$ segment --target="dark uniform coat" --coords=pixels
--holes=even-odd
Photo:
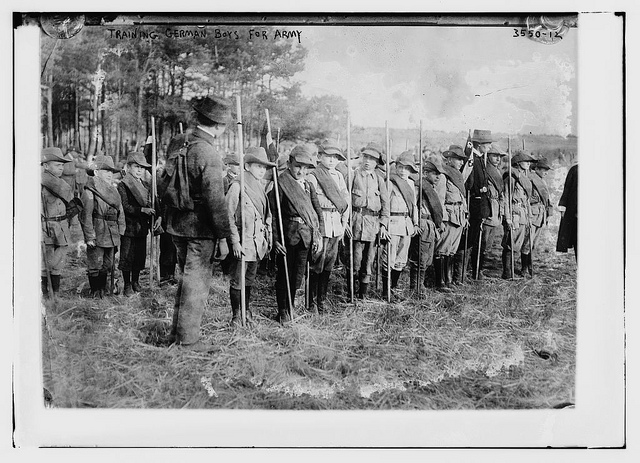
[[[151,207],[149,195],[152,186],[147,183],[136,179],[129,175],[127,175],[131,180],[141,183],[147,193],[147,199],[142,205],[136,198],[136,197],[124,180],[119,183],[117,188],[122,200],[122,205],[125,215],[126,230],[123,236],[134,237],[143,237],[148,234],[151,224],[152,218],[148,215],[141,212],[143,207]],[[157,201],[155,204],[156,213],[156,217],[160,217],[161,211]]]
[[[559,201],[559,206],[564,206],[566,209],[563,217],[560,223],[556,251],[561,252],[567,252],[569,248],[576,247],[577,243],[577,236],[578,188],[578,166],[574,165],[569,170],[566,178],[562,195]]]

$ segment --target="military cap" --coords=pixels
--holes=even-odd
[[[134,163],[139,165],[142,167],[146,168],[150,168],[151,166],[148,162],[147,164],[145,157],[143,153],[137,152],[133,151],[135,152],[130,152],[127,157],[126,163],[127,165],[134,164]]]
[[[60,148],[54,147],[46,147],[41,152],[41,164],[52,161],[66,163],[71,162],[71,159],[65,158]]]
[[[228,154],[224,157],[223,162],[226,165],[239,165],[238,157],[234,154]]]
[[[320,145],[319,152],[320,155],[325,154],[330,155],[334,155],[338,156],[341,160],[346,160],[346,156],[343,154],[342,150],[334,145],[326,144]]]
[[[508,153],[501,151],[499,148],[491,146],[493,147],[489,150],[487,154],[490,155],[492,154],[501,156],[501,157],[509,155],[508,154]]]
[[[535,162],[535,159],[532,157],[527,153],[523,151],[519,151],[512,157],[511,162],[512,166],[514,166],[521,162]]]
[[[447,150],[443,152],[443,156],[447,158],[453,158],[453,157],[465,160],[467,159],[467,157],[464,153],[464,152],[463,148],[457,145],[450,145],[448,149],[449,150]]]
[[[317,148],[315,144],[307,143],[303,143],[295,146],[290,153],[289,157],[294,159],[296,162],[314,167],[318,166],[317,165]]]
[[[385,162],[383,154],[383,150],[381,146],[375,143],[371,142],[364,147],[360,150],[362,155],[367,155],[377,159],[380,164],[384,164]]]
[[[551,168],[546,158],[545,159],[544,157],[537,160],[534,166],[534,168],[539,169],[539,168],[542,169],[550,170]]]
[[[111,156],[101,155],[97,155],[91,165],[91,169],[95,171],[100,170],[105,170],[113,172],[119,172],[121,171],[114,166],[114,162]]]
[[[491,131],[489,130],[483,130],[475,129],[471,138],[471,141],[474,142],[482,144],[487,143],[491,143],[495,141],[492,137]]]
[[[444,173],[442,162],[440,158],[436,156],[430,156],[424,160],[423,169],[437,172],[441,174]]]
[[[418,171],[415,164],[414,156],[412,151],[406,151],[401,153],[396,160],[396,165],[401,165],[407,167],[411,169],[413,173],[417,173]]]
[[[231,117],[231,103],[226,99],[214,96],[209,97],[205,97],[195,102],[192,108],[198,113],[216,123],[225,123]]]
[[[243,160],[244,163],[256,163],[261,164],[269,168],[275,167],[277,165],[268,160],[266,152],[264,148],[260,147],[250,147],[245,150],[245,154]]]

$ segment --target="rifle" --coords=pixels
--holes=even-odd
[[[277,165],[273,167],[274,195],[276,200],[277,216],[279,232],[283,247],[285,246],[285,242],[283,228],[283,224],[280,199],[279,194]],[[293,321],[293,307],[291,295],[291,289],[287,257],[286,254],[282,256],[284,268],[287,293],[287,299],[289,310],[290,319]],[[265,109],[267,120],[267,125],[270,134],[271,128],[268,108]]]
[[[390,204],[390,159],[391,141],[389,137],[389,132],[388,123],[389,122],[385,121],[386,154],[386,179],[385,177],[387,192],[387,204]],[[387,281],[387,303],[391,303],[391,268],[390,264],[391,260],[391,242],[389,237],[386,244],[387,256],[387,273],[386,277]]]
[[[152,184],[151,199],[151,207],[155,212],[155,200],[157,193],[157,170],[155,124],[155,120],[154,116],[151,116],[151,126],[152,148],[151,171],[151,180]],[[156,241],[153,228],[154,220],[154,215],[151,218],[151,225],[150,230],[151,234],[150,243],[151,241],[150,258],[150,287],[152,287],[155,280],[159,281],[159,266],[156,261],[157,257]],[[114,261],[115,259],[115,253],[114,255]]]
[[[422,144],[422,120],[420,120],[419,127],[419,154],[420,158],[419,165],[418,205],[418,226],[420,228],[421,222],[423,199],[422,197],[423,193],[422,189],[423,185],[423,167]],[[417,293],[417,298],[420,299],[422,285],[420,276],[421,272],[421,250],[422,234],[418,234],[418,247],[416,287]],[[421,233],[425,233],[424,229]]]
[[[510,247],[511,269],[511,279],[514,279],[514,267],[513,232],[512,228],[513,224],[512,197],[512,187],[511,156],[511,152],[510,135],[508,138],[508,153],[509,157],[508,168],[508,178],[509,176],[508,190],[509,200],[508,200],[511,225],[511,229],[509,230],[510,238]]]
[[[470,231],[470,227],[468,223],[465,226],[464,234],[465,236],[463,254],[463,262],[461,276],[461,283],[464,283],[464,280],[467,266],[468,250],[468,236]],[[470,201],[470,190],[467,190],[466,198],[467,202],[467,207],[469,207]]]
[[[531,221],[531,209],[530,204],[528,199],[527,202],[527,211],[529,231],[529,247],[530,253],[529,257],[530,261],[531,277],[533,278],[534,273],[533,270],[533,246],[534,232]]]
[[[350,300],[351,304],[355,302],[354,291],[354,278],[353,255],[353,234],[352,236],[353,228],[353,217],[352,196],[351,192],[352,184],[352,176],[350,156],[350,147],[351,143],[350,134],[350,114],[347,112],[347,131],[346,135],[347,143],[347,180],[349,191],[349,209],[350,211],[349,226],[351,233],[351,238],[349,238],[349,278]]]
[[[239,204],[240,202],[240,223],[243,224],[243,219],[244,197],[245,193],[244,188],[244,174],[243,153],[243,133],[240,95],[236,95],[237,118],[238,138],[237,148],[240,165],[238,176],[240,185]],[[244,238],[243,240],[244,231],[240,229],[240,242],[242,249],[240,263],[240,275],[241,323],[242,327],[246,325],[246,302],[245,273]]]

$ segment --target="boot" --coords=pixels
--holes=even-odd
[[[122,271],[122,272],[124,283],[123,295],[126,297],[129,297],[133,295],[133,290],[131,286],[131,272],[127,271]]]
[[[325,308],[324,306],[328,289],[331,273],[331,271],[324,271],[320,274],[317,301],[318,310],[321,314]]]
[[[136,292],[140,292],[141,289],[139,283],[139,276],[140,272],[138,271],[132,271],[131,274],[131,286],[133,291]]]
[[[511,259],[510,251],[506,249],[503,249],[502,254],[502,265],[503,269],[502,276],[503,279],[511,279],[512,274],[510,273],[512,272]]]
[[[369,283],[360,282],[359,287],[358,297],[359,299],[363,299],[366,298],[368,290]]]
[[[531,277],[532,278],[533,277],[532,260],[532,256],[531,254],[527,254],[526,257],[526,270],[530,278]]]
[[[399,280],[402,274],[402,271],[394,270],[392,270],[391,275],[391,284],[392,298],[397,301],[400,301],[405,300],[404,299],[397,290]]]
[[[289,309],[287,295],[287,289],[276,286],[276,297],[278,308],[278,314],[277,319],[279,323],[284,324],[291,321],[291,317],[289,313]],[[293,295],[292,297],[292,303],[293,301]]]
[[[49,297],[48,280],[49,279],[45,276],[44,276],[42,277],[41,278],[41,288],[42,294],[45,299]]]
[[[450,256],[446,256],[445,265],[446,272],[445,274],[445,278],[446,286],[450,288],[453,286],[453,275],[454,259],[454,255],[448,255]]]
[[[320,276],[317,272],[309,271],[309,310],[311,313],[318,314],[317,298]]]
[[[102,289],[100,284],[101,276],[100,274],[96,275],[89,275],[88,277],[90,288],[90,296],[96,298],[102,298],[103,294],[102,293]]]
[[[236,289],[230,288],[229,292],[232,311],[232,318],[230,323],[232,328],[241,327],[241,291]]]
[[[107,272],[100,272],[99,275],[99,288],[103,297],[110,293],[110,286],[109,282],[108,277],[109,276]]]
[[[529,255],[527,254],[521,253],[521,269],[519,273],[522,277],[526,278],[530,275],[528,271],[528,261]]]
[[[409,287],[410,291],[415,292],[417,289],[417,269],[412,267],[410,269],[410,282]]]
[[[58,293],[59,291],[61,275],[51,275],[52,288],[54,293]]]
[[[462,283],[462,276],[464,272],[464,253],[461,251],[454,253],[452,268],[453,266],[452,275],[452,284],[457,285]]]
[[[250,307],[251,295],[251,291],[252,287],[251,286],[247,286],[246,288],[245,286],[245,308],[246,320],[248,325],[252,325],[254,321],[252,312]]]
[[[436,290],[447,292],[451,290],[445,286],[446,284],[446,263],[445,265],[446,256],[442,256],[434,258],[435,282]]]

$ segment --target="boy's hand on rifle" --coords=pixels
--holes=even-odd
[[[96,245],[94,240],[89,240],[91,241],[87,241],[86,244],[88,248],[94,248]]]
[[[160,228],[161,226],[162,221],[162,217],[158,217],[155,221],[154,223],[153,230],[154,232]]]
[[[239,242],[237,243],[233,243],[232,247],[232,251],[235,258],[239,260],[241,259],[244,254],[243,249],[240,243]]]
[[[380,229],[380,240],[385,241],[386,241],[390,240],[390,236],[386,228],[386,226],[382,225]]]
[[[275,247],[276,253],[280,254],[281,255],[286,255],[287,252],[285,246],[281,243],[277,241],[276,240]]]
[[[155,211],[153,208],[143,207],[142,206],[141,211],[142,213],[148,215],[155,215]]]
[[[352,238],[352,233],[351,228],[347,225],[349,224],[344,224],[344,232],[346,237],[350,239]]]

